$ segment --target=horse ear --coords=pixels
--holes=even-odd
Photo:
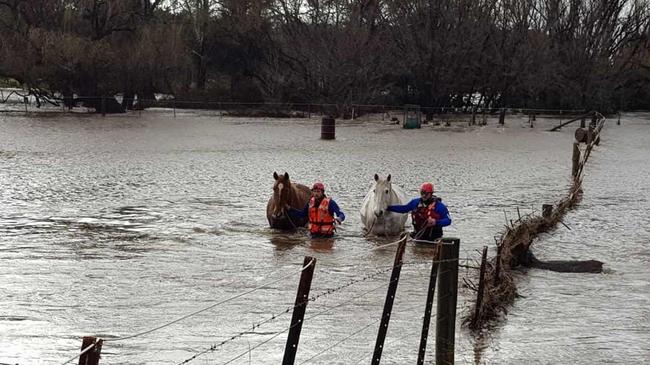
[[[374,176],[374,180],[377,181],[379,180],[379,178],[378,174],[375,174]]]
[[[274,179],[277,180],[278,180],[278,176],[277,172],[274,172],[273,175]]]
[[[289,179],[289,174],[286,172],[285,171],[284,177],[285,181],[288,181]]]
[[[391,179],[391,175],[390,174],[388,175],[386,180],[387,180],[389,183]]]

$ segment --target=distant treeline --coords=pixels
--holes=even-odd
[[[0,0],[0,78],[12,79],[45,100],[64,94],[66,103],[74,103],[73,96],[107,96],[123,94],[123,108],[134,108],[133,99],[152,100],[154,93],[167,93],[183,100],[261,101],[298,103],[369,104],[447,106],[468,106],[611,110],[650,108],[650,52],[648,44],[650,10],[646,0],[240,0]]]

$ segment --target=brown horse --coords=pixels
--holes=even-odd
[[[269,200],[267,206],[267,218],[271,228],[287,230],[292,230],[297,228],[306,226],[308,221],[307,217],[301,218],[294,218],[289,216],[286,210],[286,205],[296,209],[303,209],[307,204],[310,198],[311,192],[307,186],[291,182],[288,173],[279,176],[275,171],[273,175],[275,182],[273,188],[273,195]]]

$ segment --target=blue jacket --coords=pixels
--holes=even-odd
[[[446,205],[439,200],[436,205],[435,212],[442,218],[437,221],[435,226],[440,227],[449,226],[452,221],[449,215]],[[408,203],[404,205],[391,205],[387,207],[388,211],[399,213],[408,213],[414,211],[418,206],[422,198],[414,198]]]
[[[342,222],[345,220],[345,215],[340,209],[337,203],[333,199],[329,198],[330,199],[328,207],[328,210],[330,214]],[[295,217],[303,218],[308,217],[309,207],[309,202],[303,209],[289,208],[288,212],[290,216]]]

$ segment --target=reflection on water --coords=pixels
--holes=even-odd
[[[298,364],[320,353],[311,363],[349,364],[371,356],[395,251],[394,238],[364,237],[358,211],[375,173],[388,175],[413,198],[422,181],[434,180],[455,221],[445,235],[461,237],[461,257],[472,266],[483,245],[493,247],[494,237],[518,213],[538,212],[542,204],[559,200],[569,186],[572,128],[549,134],[543,127],[559,122],[539,119],[535,129],[527,128],[527,118],[509,120],[505,127],[448,128],[428,125],[420,130],[404,130],[387,122],[339,122],[336,141],[321,141],[319,120],[226,119],[200,110],[172,113],[162,110],[116,116],[0,116],[0,288],[0,363],[60,363],[77,353],[82,335],[93,334],[108,338],[141,332],[292,273],[296,274],[154,333],[122,342],[106,342],[102,360],[112,364],[177,363],[244,330],[247,334],[196,360],[221,364],[287,328],[290,316],[279,316],[253,331],[250,327],[292,306],[304,255],[317,257],[312,293],[341,288],[309,304],[298,351]],[[650,175],[647,159],[650,150],[647,116],[631,114],[622,119],[622,126],[606,125],[600,146],[593,151],[586,171],[583,202],[564,219],[573,230],[562,229],[543,235],[533,246],[539,259],[593,259],[605,262],[605,274],[564,274],[533,270],[518,276],[520,297],[504,322],[477,341],[464,329],[457,329],[456,358],[459,363],[599,363],[604,358],[613,363],[641,363],[649,357],[650,329],[648,324],[650,257],[650,215],[646,207],[650,191],[643,177]],[[285,233],[269,229],[264,210],[273,184],[272,171],[288,171],[298,184],[322,181],[348,217],[333,240],[311,240],[306,229]],[[432,247],[408,243],[382,364],[415,363],[421,321],[433,254]],[[280,363],[286,337],[281,335],[239,359],[240,363]],[[457,308],[461,317],[475,294],[462,286]],[[471,269],[462,269],[461,278],[476,274]]]

